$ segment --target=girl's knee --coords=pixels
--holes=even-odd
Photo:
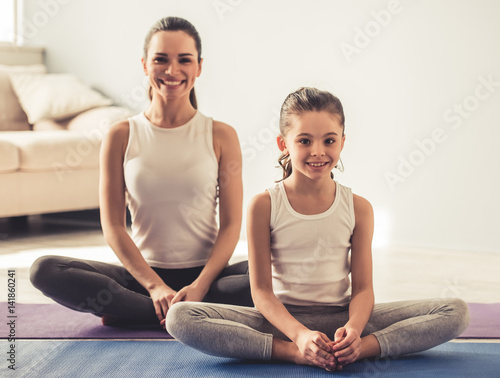
[[[467,303],[461,299],[457,298],[450,299],[450,305],[453,310],[454,318],[456,319],[457,331],[457,336],[464,332],[468,326],[470,321],[469,310]]]
[[[202,329],[205,329],[207,319],[222,319],[220,313],[221,307],[216,307],[222,305],[215,305],[197,302],[179,302],[170,307],[167,313],[165,326],[168,333],[175,338],[183,342],[188,344],[191,339],[196,339]]]
[[[175,338],[179,340],[183,339],[184,330],[189,328],[190,318],[192,318],[191,304],[188,302],[178,302],[168,309],[165,326],[168,333]]]

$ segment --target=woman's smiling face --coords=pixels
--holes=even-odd
[[[201,74],[202,61],[198,62],[198,53],[193,37],[182,31],[162,31],[156,33],[152,36],[148,50],[147,58],[142,60],[145,74],[149,76],[150,80],[150,84],[154,93],[166,99],[180,98],[189,95],[197,77]]]

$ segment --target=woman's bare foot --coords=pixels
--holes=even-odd
[[[119,325],[121,318],[115,316],[109,315],[103,315],[101,318],[102,325],[107,326],[112,326]]]

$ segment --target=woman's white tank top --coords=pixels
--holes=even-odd
[[[218,175],[218,163],[213,147],[213,120],[197,111],[196,115],[184,125],[170,129],[163,128],[153,125],[142,113],[129,119],[130,129],[129,139],[124,159],[124,171],[126,191],[126,197],[132,220],[132,238],[150,266],[170,269],[187,268],[201,266],[206,263],[218,233],[216,218]]]
[[[344,306],[349,303],[351,291],[350,280],[350,242],[355,223],[353,203],[353,196],[350,188],[345,187],[336,182],[336,192],[334,201],[328,210],[320,214],[310,215],[301,214],[292,209],[282,181],[268,189],[271,200],[271,253],[273,290],[278,299],[285,304],[306,306],[311,305],[331,305]]]

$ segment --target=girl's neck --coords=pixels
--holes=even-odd
[[[193,118],[196,113],[196,109],[191,104],[188,98],[174,99],[168,100],[154,96],[149,107],[144,113],[145,115],[154,125],[165,128],[174,128],[183,125]]]
[[[293,174],[290,177],[284,180],[284,185],[287,198],[290,205],[294,210],[300,214],[307,215],[312,215],[321,214],[328,210],[332,205],[335,199],[336,183],[328,177],[324,180],[311,180],[305,177],[299,177]]]
[[[296,174],[293,172],[288,178],[284,180],[284,184],[286,188],[294,192],[298,195],[309,195],[318,196],[325,195],[329,196],[333,192],[335,191],[335,186],[334,181],[329,177],[331,176],[325,177],[320,180],[312,180],[306,177]]]

